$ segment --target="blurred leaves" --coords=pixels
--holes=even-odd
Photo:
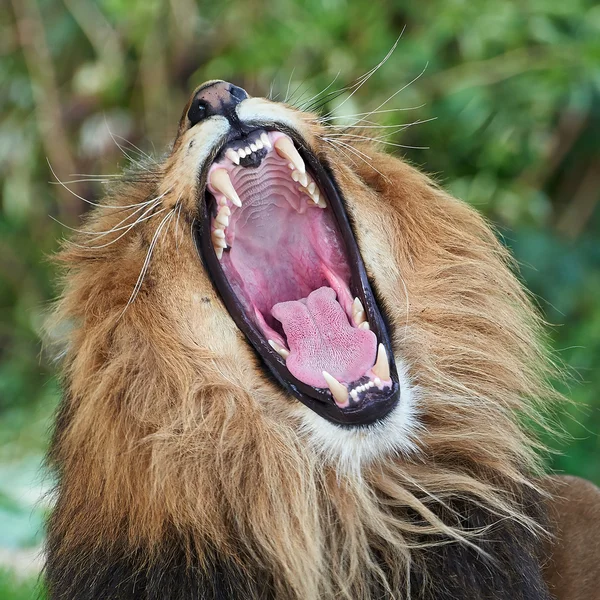
[[[593,0],[524,0],[518,3],[489,0],[432,0],[428,2],[349,0],[280,0],[276,3],[178,0],[14,0],[0,14],[0,172],[2,196],[0,217],[0,435],[5,461],[27,449],[38,455],[45,445],[48,417],[58,397],[48,358],[42,356],[38,338],[44,311],[56,292],[54,267],[46,260],[67,232],[49,218],[49,214],[75,227],[85,204],[59,186],[48,185],[53,179],[46,158],[63,181],[75,173],[116,173],[130,161],[117,144],[122,136],[151,154],[160,155],[172,137],[187,96],[198,83],[211,78],[229,79],[254,94],[305,102],[335,81],[329,91],[351,84],[377,64],[406,28],[392,57],[348,100],[348,92],[322,107],[337,117],[376,109],[404,109],[373,116],[380,125],[400,125],[424,121],[384,139],[405,147],[397,150],[494,221],[520,261],[523,276],[553,327],[550,334],[558,357],[572,368],[569,395],[586,409],[569,408],[562,425],[573,437],[553,466],[600,482],[600,370],[600,213],[600,6]],[[95,201],[103,190],[89,182],[72,184],[73,192]]]

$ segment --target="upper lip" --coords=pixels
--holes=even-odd
[[[212,158],[206,162],[201,174],[200,218],[195,231],[197,247],[208,272],[230,314],[280,384],[313,410],[342,425],[368,424],[383,418],[397,404],[399,397],[398,378],[387,328],[375,300],[359,250],[357,246],[342,196],[338,191],[334,176],[328,166],[321,163],[310,150],[300,135],[290,128],[283,126],[272,127],[266,126],[250,128],[232,133],[212,152]],[[347,250],[352,274],[350,287],[353,295],[360,298],[372,330],[385,348],[389,357],[392,386],[385,398],[379,398],[375,403],[366,400],[341,410],[332,400],[331,394],[324,389],[312,387],[295,378],[286,367],[284,362],[268,343],[263,335],[240,307],[235,294],[222,271],[212,246],[206,192],[208,169],[215,159],[223,155],[230,149],[243,148],[250,135],[265,131],[276,131],[284,133],[291,137],[302,158],[325,194],[337,222]]]

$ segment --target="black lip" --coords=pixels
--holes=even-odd
[[[341,409],[336,404],[328,390],[312,387],[296,379],[287,369],[283,360],[269,345],[264,336],[240,308],[237,298],[223,272],[212,245],[210,234],[204,235],[210,228],[209,196],[206,190],[206,173],[214,158],[206,161],[206,167],[199,175],[199,204],[200,218],[196,220],[195,239],[198,252],[213,283],[235,323],[245,335],[275,379],[289,392],[309,408],[329,421],[344,426],[370,425],[384,418],[393,410],[400,400],[400,390],[397,371],[387,328],[376,302],[352,228],[347,215],[345,205],[330,168],[319,161],[308,148],[299,134],[287,127],[273,124],[269,125],[262,124],[244,131],[244,135],[255,129],[279,131],[289,135],[325,194],[347,249],[351,271],[350,290],[362,300],[371,329],[377,337],[378,343],[384,343],[389,360],[392,386],[381,391],[373,388],[356,405]],[[223,147],[235,138],[230,135],[211,155],[218,156]]]

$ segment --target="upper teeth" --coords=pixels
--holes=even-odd
[[[233,162],[234,164],[239,165],[240,161],[240,157],[238,153],[239,152],[237,152],[231,148],[227,150],[225,154],[227,158]]]
[[[321,196],[318,186],[306,170],[304,162],[298,151],[289,137],[285,136],[278,137],[273,144],[267,133],[263,132],[258,139],[247,146],[236,150],[230,148],[225,151],[226,158],[237,166],[243,158],[263,148],[269,149],[274,146],[277,154],[285,160],[291,171],[291,179],[299,184],[298,189],[309,197],[314,206],[321,208],[326,208],[327,204]],[[227,247],[224,241],[225,237],[224,230],[229,226],[231,211],[230,206],[242,207],[242,202],[233,185],[227,168],[219,166],[210,172],[209,185],[217,200],[218,211],[214,221],[214,228],[212,236],[216,254],[218,258],[222,258],[223,249]],[[364,323],[355,319],[357,327],[368,328],[368,323]]]
[[[212,171],[210,178],[210,183],[214,189],[221,193],[236,206],[241,207],[242,203],[230,179],[228,171],[224,168],[219,168]]]
[[[292,163],[295,169],[303,173],[305,172],[305,167],[304,162],[290,138],[286,137],[279,137],[275,143],[275,149],[279,155]]]
[[[260,137],[260,139],[264,145],[265,146],[268,148],[270,148],[273,146],[272,145],[268,136],[266,133],[262,133]]]
[[[389,364],[386,351],[384,345],[381,343],[379,343],[377,357],[375,364],[372,368],[372,370],[376,377],[377,377],[384,381],[388,381],[390,378],[390,373]]]
[[[367,327],[361,327],[364,329],[369,329],[364,308],[359,298],[357,297],[353,300],[352,309],[352,315],[355,325],[360,328],[363,323],[367,323]]]

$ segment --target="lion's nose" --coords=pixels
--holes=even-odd
[[[188,112],[188,117],[193,125],[206,118],[216,115],[227,117],[235,114],[235,109],[238,104],[248,97],[247,92],[242,88],[225,81],[214,81],[206,84],[200,88],[196,94]]]

